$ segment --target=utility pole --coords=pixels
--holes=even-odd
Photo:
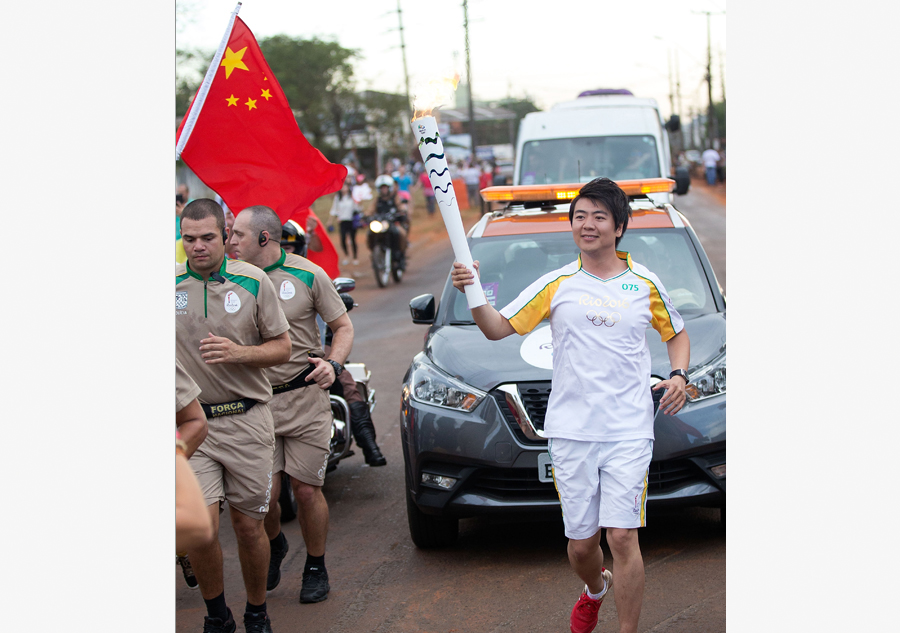
[[[467,0],[463,0],[465,41],[466,59],[466,71],[468,91],[468,113],[471,144],[471,156],[472,164],[477,164],[476,151],[476,136],[474,112],[474,106],[472,90],[472,79],[471,70],[468,22]]]
[[[407,120],[411,121],[413,117],[409,85],[409,79],[405,49],[404,32],[403,34],[402,12],[400,0],[397,0],[397,8],[401,46],[401,50],[403,63],[405,83],[406,108],[407,112]]]
[[[717,120],[715,114],[712,93],[711,56],[711,32],[710,19],[713,13],[708,11],[695,11],[694,14],[705,14],[707,18],[708,52],[707,59],[707,70],[705,79],[707,83],[708,91],[707,135],[707,147],[713,147],[713,140],[718,138]],[[724,12],[715,14],[718,15],[724,14]]]

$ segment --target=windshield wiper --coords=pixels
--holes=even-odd
[[[473,325],[476,323],[472,320],[467,320],[465,321],[451,321],[450,320],[449,325]]]

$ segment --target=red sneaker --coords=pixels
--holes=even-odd
[[[598,612],[603,600],[610,590],[612,583],[612,573],[605,568],[602,568],[602,575],[606,583],[606,591],[600,599],[591,599],[587,594],[588,588],[586,586],[572,611],[570,619],[570,629],[571,633],[592,633],[598,622]]]

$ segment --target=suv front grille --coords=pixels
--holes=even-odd
[[[523,403],[532,422],[537,429],[543,430],[551,388],[551,381],[540,381],[542,382],[517,383]],[[501,411],[518,439],[525,444],[538,446],[547,444],[546,440],[531,440],[526,437],[519,427],[506,401],[506,396],[503,392],[495,390],[491,392]]]

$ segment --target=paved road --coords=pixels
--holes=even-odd
[[[282,584],[267,597],[276,633],[311,632],[445,633],[568,632],[568,615],[580,591],[580,583],[568,565],[561,519],[542,522],[463,519],[457,544],[445,550],[421,551],[414,547],[407,532],[399,425],[400,384],[410,360],[422,347],[426,327],[411,324],[407,301],[422,292],[439,295],[453,258],[448,243],[417,243],[413,234],[410,272],[401,284],[378,290],[369,268],[357,267],[358,288],[353,294],[359,306],[351,313],[357,333],[351,360],[367,362],[379,400],[373,416],[388,466],[369,469],[359,453],[342,462],[328,477],[323,491],[330,505],[330,528],[326,560],[333,590],[325,602],[309,606],[297,603],[305,552],[298,523],[283,525],[291,548],[283,564]],[[698,509],[674,514],[650,514],[640,537],[646,570],[646,589],[640,631],[657,633],[717,633],[725,630],[725,538],[717,510]],[[699,189],[675,201],[705,242],[716,242],[713,266],[724,288],[724,208]],[[239,621],[245,599],[234,537],[225,513],[221,528],[226,574],[226,598]],[[188,590],[176,569],[176,632],[200,632],[205,611],[199,592]],[[599,632],[618,630],[612,600],[601,608]],[[614,560],[606,563],[614,571]]]
[[[715,195],[704,183],[695,180],[686,195],[676,197],[674,204],[688,219],[703,244],[715,272],[718,281],[724,292],[726,287],[725,246],[726,221],[725,206],[720,200],[720,196]]]

